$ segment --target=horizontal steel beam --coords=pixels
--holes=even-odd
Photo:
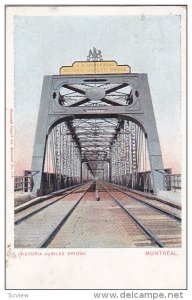
[[[69,115],[73,115],[74,117],[78,116],[79,119],[90,117],[91,118],[116,118],[118,114],[122,114],[122,115],[126,114],[137,115],[137,111],[134,106],[101,106],[94,107],[91,106],[87,107],[60,107],[62,108],[57,107],[57,109],[54,113],[54,115],[64,115],[62,116]],[[145,112],[139,112],[139,114],[143,114]]]
[[[88,84],[100,83],[105,84],[122,84],[123,81],[126,84],[130,84],[131,81],[137,79],[135,78],[139,78],[137,73],[130,73],[128,74],[103,74],[77,75],[56,75],[52,76],[53,80],[53,85],[56,89],[58,85],[59,82],[62,85]]]
[[[87,161],[92,162],[108,162],[111,160],[107,159],[103,158],[105,159],[90,159]],[[81,161],[84,162],[86,162],[86,160]]]
[[[86,140],[81,140],[83,139],[80,140],[83,145],[84,145],[91,142],[91,146],[92,145],[96,143],[99,143],[101,145],[105,144],[103,145],[109,144],[110,140],[96,140],[91,137],[91,139],[89,138]]]

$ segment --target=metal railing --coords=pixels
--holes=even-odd
[[[30,175],[28,176],[14,176],[14,191],[16,191],[31,192],[32,190],[32,176]]]
[[[151,177],[151,172],[149,171],[145,172],[141,172],[136,174],[138,175],[135,177],[135,184],[136,185],[132,186],[133,179],[132,181],[132,174],[128,174],[122,178],[122,182],[113,182],[121,185],[126,186],[130,188],[134,188],[134,189],[142,191],[148,193],[153,193],[153,189]],[[162,173],[162,176],[164,176],[165,186],[167,191],[173,191],[180,190],[182,187],[181,174],[172,174]]]
[[[177,189],[181,189],[181,174],[165,174],[165,185],[167,190],[169,191],[171,190],[176,191]]]

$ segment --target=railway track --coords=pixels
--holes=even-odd
[[[98,187],[98,192],[103,190],[107,192],[115,202],[141,229],[151,240],[154,243],[159,247],[181,247],[181,222],[180,209],[174,208],[168,204],[163,203],[159,204],[158,200],[155,206],[152,201],[148,200],[139,199],[138,196],[133,193],[126,192],[120,188],[110,184],[101,184],[101,183],[97,185]],[[174,213],[170,211],[174,209]]]
[[[93,182],[82,185],[82,186],[73,189],[67,192],[60,196],[54,197],[41,203],[35,205],[22,210],[15,214],[15,247],[43,248],[47,246],[67,220],[87,192],[93,184]]]
[[[86,188],[90,186],[90,184],[84,184],[83,186],[77,187],[69,191],[64,192],[60,195],[58,196],[54,196],[47,200],[36,204],[29,207],[27,205],[22,208],[22,209],[15,213],[15,225],[17,225],[36,214],[50,206],[56,203],[67,196],[73,193],[78,193],[82,192],[86,190]]]
[[[127,217],[121,209],[117,208],[117,206],[111,198],[106,192],[100,194],[100,201],[98,198],[98,193],[93,192],[91,193],[87,193],[71,216],[52,241],[48,246],[50,248],[56,248],[60,247],[65,248],[104,248],[135,247],[139,245],[147,247],[156,247],[151,241],[140,229],[132,220],[127,218]]]
[[[15,214],[15,247],[30,248],[92,248],[139,247],[181,247],[181,210],[166,203],[155,200],[150,200],[121,188],[114,185],[101,182],[97,182],[95,191],[95,182],[90,182],[66,192],[62,195],[54,197],[50,199],[27,208]]]
[[[144,204],[155,209],[155,210],[159,211],[180,222],[181,222],[181,207],[175,204],[175,205],[172,203],[164,201],[160,199],[157,200],[152,198],[152,201],[148,199],[143,195],[137,195],[139,194],[132,192],[134,191],[128,192],[130,191],[125,191],[124,188],[117,187],[110,184],[109,183],[109,187],[107,188],[118,191],[130,197],[131,198]]]

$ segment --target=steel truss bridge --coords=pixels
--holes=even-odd
[[[148,190],[156,194],[161,190],[165,190],[165,175],[157,130],[148,81],[146,74],[131,73],[129,66],[119,66],[113,61],[101,61],[89,59],[89,62],[77,62],[71,67],[62,67],[60,75],[46,76],[44,78],[32,160],[33,192],[42,195],[90,180],[99,178],[105,181],[144,191]]]

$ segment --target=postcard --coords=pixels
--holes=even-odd
[[[6,289],[27,290],[161,290],[183,290],[187,289],[186,266],[187,253],[186,244],[186,89],[187,85],[186,72],[186,22],[187,6],[181,5],[97,5],[61,5],[43,6],[7,5],[5,10],[6,18]],[[134,297],[121,294],[116,294],[117,298]]]

